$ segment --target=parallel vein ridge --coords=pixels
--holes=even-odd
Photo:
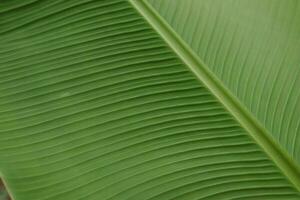
[[[149,22],[162,36],[169,45],[186,64],[187,67],[195,74],[198,79],[206,85],[209,89],[248,132],[264,150],[274,161],[283,172],[297,188],[300,192],[300,169],[283,149],[278,146],[270,136],[268,132],[244,107],[231,93],[227,88],[223,86],[221,81],[213,74],[203,62],[181,39],[171,28],[155,11],[146,1],[138,1],[132,0],[133,5],[142,13]]]
[[[159,14],[191,49],[222,82],[230,91],[268,131],[269,133],[299,166],[300,164],[300,92],[299,88],[300,82],[300,3],[296,0],[245,0],[241,1],[229,0],[224,1],[220,0],[147,0]]]
[[[295,200],[300,198],[299,193],[294,186],[265,152],[207,88],[205,84],[199,81],[186,65],[153,28],[128,1],[120,0],[101,1],[95,0],[78,0],[70,1],[50,0],[36,1],[32,0],[27,3],[20,1],[4,2],[0,12],[0,172],[15,200],[165,200],[173,199],[184,200],[209,199],[217,200],[236,199]]]

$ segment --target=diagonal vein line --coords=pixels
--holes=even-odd
[[[252,115],[249,111],[245,109],[239,101],[225,88],[221,82],[196,55],[180,38],[172,29],[156,12],[145,0],[128,0],[133,6],[158,33],[170,47],[186,65],[192,73],[196,76],[198,80],[206,86],[209,90],[224,106],[256,142],[279,168],[291,183],[300,191],[300,170],[283,149],[281,149],[277,143],[270,137],[267,131]]]

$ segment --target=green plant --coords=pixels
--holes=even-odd
[[[300,5],[298,1],[256,0],[230,1],[216,0],[106,0],[81,0],[63,1],[57,0],[0,1],[0,170],[14,200],[66,200],[70,199],[115,200],[221,199],[300,199],[300,177],[299,164],[300,160],[299,123],[300,104],[299,76],[300,28],[299,23]]]

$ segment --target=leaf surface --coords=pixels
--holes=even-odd
[[[218,0],[214,1],[206,0],[148,0],[153,6],[169,24],[224,84],[268,131],[273,137],[289,154],[300,165],[300,80],[300,7],[299,1],[290,0],[286,1],[274,0],[252,0],[236,1],[232,0],[226,1]]]
[[[125,1],[121,0],[103,1],[49,1],[21,1],[1,2],[0,27],[0,171],[11,194],[15,200],[71,200],[79,199],[98,200],[161,200],[176,199],[180,200],[213,199],[299,199],[299,169],[254,120],[250,113],[244,111],[221,83],[194,55],[165,23],[162,18],[154,13],[152,7],[143,1]]]

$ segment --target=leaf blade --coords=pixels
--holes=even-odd
[[[280,199],[284,193],[286,199],[296,199],[300,195],[273,163],[239,125],[210,92],[194,76],[161,38],[131,6],[127,1],[90,1],[75,3],[70,1],[63,4],[55,2],[40,20],[36,14],[32,23],[29,16],[40,12],[40,9],[48,6],[47,2],[42,1],[29,7],[33,12],[14,14],[15,18],[0,16],[17,22],[9,27],[15,27],[3,35],[5,48],[1,48],[1,87],[1,109],[0,168],[4,178],[15,199],[54,199],[58,200],[75,199],[169,199],[175,197],[188,199],[209,198],[228,198],[228,193],[235,198],[256,195],[267,199],[271,190],[276,190],[273,199]],[[124,27],[120,29],[120,19],[115,17],[116,6],[126,17]],[[93,22],[81,27],[82,15]],[[52,23],[55,18],[65,19],[66,24]],[[50,45],[47,37],[59,40]],[[18,23],[18,19],[23,14],[27,16]],[[120,44],[126,44],[131,48],[121,48]],[[113,44],[108,45],[107,36]],[[89,15],[84,11],[93,10]],[[76,23],[67,27],[75,19]],[[107,30],[106,36],[101,30]],[[64,35],[62,39],[57,31]],[[254,193],[251,188],[256,188]]]
[[[297,87],[299,83],[299,32],[299,5],[297,1],[288,1],[284,3],[280,1],[245,1],[239,2],[231,1],[227,2],[221,1],[195,1],[189,0],[185,2],[164,0],[164,1],[149,0],[148,2],[152,5],[210,69],[268,131],[268,132],[299,166],[299,151],[299,108],[299,91]]]

